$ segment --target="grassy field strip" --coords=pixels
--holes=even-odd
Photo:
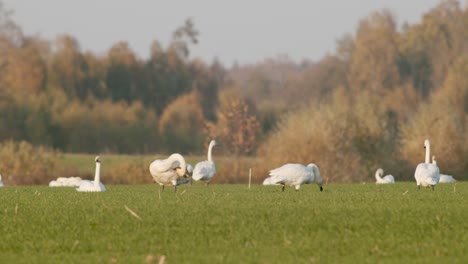
[[[323,193],[319,192],[316,185],[304,185],[298,193],[289,187],[283,194],[278,186],[252,185],[250,190],[244,185],[181,186],[176,194],[169,189],[159,195],[157,185],[110,185],[105,193],[79,193],[70,188],[51,188],[42,186],[6,187],[0,189],[0,214],[2,239],[0,239],[0,263],[157,263],[163,255],[167,263],[310,263],[317,262],[362,263],[366,262],[405,263],[466,263],[468,259],[468,183],[439,184],[434,192],[429,189],[417,190],[414,182],[382,186],[371,184],[327,184]]]

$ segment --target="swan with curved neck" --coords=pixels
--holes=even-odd
[[[217,145],[217,142],[215,140],[211,140],[208,149],[207,160],[203,161],[200,162],[196,164],[194,170],[193,169],[192,179],[196,181],[205,181],[206,185],[211,181],[216,172],[216,167],[214,162],[212,158],[212,151],[213,147]]]
[[[86,180],[82,180],[79,184],[77,189],[76,190],[80,192],[101,192],[106,191],[106,189],[104,185],[100,182],[100,178],[101,158],[100,156],[96,156],[95,159],[96,164],[95,171],[95,176],[93,181]]]
[[[290,163],[269,171],[270,179],[267,184],[278,184],[282,185],[282,190],[283,192],[286,186],[294,186],[296,190],[299,190],[302,184],[316,183],[319,187],[320,191],[323,191],[323,180],[320,174],[320,170],[316,164],[311,163],[306,166],[299,164],[294,164]]]
[[[444,174],[440,174],[439,184],[440,183],[449,183],[456,182],[456,180],[453,176]],[[436,165],[437,165],[436,159],[434,155],[432,157],[432,163]]]
[[[382,168],[379,168],[376,172],[375,174],[376,184],[385,184],[394,183],[395,181],[393,176],[391,175],[387,175],[383,177],[382,177],[384,172]]]
[[[175,192],[178,185],[188,183],[188,181],[182,179],[190,176],[190,170],[187,170],[187,164],[183,156],[178,153],[174,153],[166,159],[161,159],[155,160],[150,164],[149,169],[154,181],[159,184],[163,191],[165,186],[173,186]]]
[[[426,150],[425,157],[425,162],[419,164],[416,168],[414,176],[419,190],[421,186],[426,187],[431,187],[433,191],[435,186],[440,180],[440,174],[438,166],[435,164],[430,163],[430,142],[427,138],[424,142],[424,146]]]

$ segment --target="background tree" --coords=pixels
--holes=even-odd
[[[260,130],[260,125],[255,115],[255,107],[245,99],[229,91],[223,91],[220,100],[220,108],[217,114],[217,123],[208,122],[207,124],[208,134],[210,139],[215,139],[223,145],[223,149],[237,156],[253,154],[257,146],[256,139]]]

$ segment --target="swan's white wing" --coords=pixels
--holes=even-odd
[[[394,183],[395,181],[393,176],[391,175],[387,175],[384,177],[383,178],[384,183]]]
[[[450,175],[440,174],[440,178],[439,183],[447,183],[456,182],[456,181],[453,176]]]
[[[204,161],[197,163],[193,171],[192,179],[196,180],[208,180],[212,178],[216,172],[215,164],[213,162],[207,161]]]
[[[273,184],[293,182],[304,180],[310,177],[310,172],[308,172],[305,166],[301,164],[287,164],[275,169],[274,169],[269,172],[270,177]]]
[[[416,181],[420,183],[423,186],[427,186],[434,185],[438,183],[440,179],[440,174],[438,166],[433,164],[427,163],[420,163],[417,167],[415,173],[415,177]]]
[[[178,161],[172,161],[168,159],[162,159],[160,160],[156,160],[151,163],[149,168],[151,173],[154,174],[152,173],[164,172],[169,170],[173,170],[180,166],[180,162]]]
[[[106,189],[104,185],[100,182],[99,181],[99,186],[96,188],[94,185],[94,181],[85,180],[81,180],[78,187],[76,190],[79,192],[101,192],[106,191]]]

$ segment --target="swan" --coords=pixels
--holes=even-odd
[[[315,182],[320,188],[320,191],[323,191],[322,185],[323,181],[318,166],[312,163],[305,166],[301,164],[294,164],[290,163],[282,166],[278,168],[272,170],[271,169],[269,173],[271,180],[268,181],[272,184],[282,184],[282,191],[284,191],[286,185],[295,187],[296,191],[299,190],[301,185]]]
[[[83,180],[79,177],[59,177],[55,180],[53,180],[49,182],[49,187],[78,187],[80,183]]]
[[[149,169],[154,181],[159,184],[163,191],[165,186],[174,186],[174,191],[176,191],[176,186],[190,182],[186,179],[190,174],[189,170],[187,169],[187,165],[182,155],[178,153],[174,153],[166,159],[161,159],[155,160],[150,164]]]
[[[440,174],[439,184],[440,183],[449,183],[456,182],[455,178],[453,176],[444,174]],[[437,165],[437,163],[434,154],[432,157],[432,163],[436,165]]]
[[[420,186],[427,187],[431,187],[433,191],[435,186],[440,180],[440,174],[438,166],[435,164],[430,163],[430,143],[427,138],[424,142],[424,146],[426,149],[425,162],[419,164],[416,168],[414,176],[417,184],[418,189],[420,189]]]
[[[2,176],[0,173],[0,187],[4,187],[4,184],[2,180]]]
[[[96,156],[95,161],[96,162],[95,175],[94,181],[84,180],[80,181],[77,189],[76,190],[80,192],[102,192],[106,191],[106,189],[104,185],[100,182],[100,174],[101,158],[100,156]]]
[[[394,183],[395,181],[393,176],[391,175],[387,175],[382,178],[384,172],[382,168],[380,168],[376,171],[375,176],[376,180],[376,184],[383,184]]]
[[[192,179],[196,181],[200,181],[201,180],[206,182],[206,185],[211,181],[216,172],[216,169],[215,164],[212,158],[212,151],[213,147],[217,145],[216,141],[215,140],[211,140],[208,149],[207,160],[199,162],[195,165],[195,167],[193,171]]]

